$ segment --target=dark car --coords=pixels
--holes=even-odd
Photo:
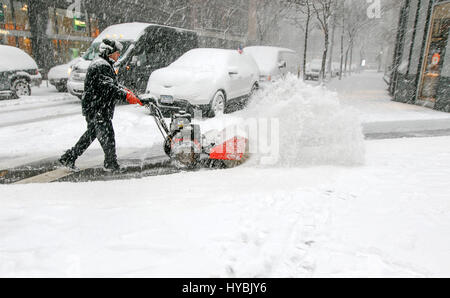
[[[42,81],[42,77],[38,69],[36,62],[25,52],[18,48],[10,46],[0,45],[0,97],[19,98],[19,96],[27,96],[31,95],[31,85],[39,86]]]

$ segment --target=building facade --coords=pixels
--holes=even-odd
[[[15,46],[21,48],[35,58],[39,66],[45,69],[57,64],[65,63],[78,56],[87,49],[92,41],[100,32],[98,17],[95,13],[88,12],[85,7],[81,6],[71,8],[71,4],[65,1],[28,1],[0,0],[0,44]],[[70,9],[71,13],[67,13]]]
[[[32,56],[44,71],[55,65],[65,63],[77,57],[88,48],[93,40],[107,27],[113,24],[129,22],[146,22],[191,29],[195,30],[204,37],[202,46],[233,47],[246,42],[249,29],[249,1],[231,0],[148,0],[144,1],[128,0],[6,0],[0,0],[0,44],[15,46],[24,50]],[[213,40],[220,38],[225,41],[220,44],[208,44],[208,36]]]
[[[438,110],[450,112],[450,43],[449,39],[450,19],[450,0],[404,0],[400,14],[399,23],[394,55],[391,79],[389,89],[395,101],[426,106]]]

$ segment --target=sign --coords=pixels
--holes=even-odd
[[[432,59],[431,64],[434,65],[438,65],[440,61],[441,56],[440,55],[439,53],[435,53],[432,57]]]
[[[4,22],[4,10],[3,3],[0,2],[0,22]]]
[[[86,27],[86,22],[78,19],[76,18],[73,19],[74,25],[74,29],[77,31],[85,31]]]

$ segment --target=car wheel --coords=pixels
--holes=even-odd
[[[58,92],[67,92],[67,88],[66,85],[62,84],[59,84],[55,86]]]
[[[18,79],[14,81],[12,86],[13,90],[19,96],[30,96],[31,94],[31,87],[27,80],[23,79]]]
[[[222,91],[218,91],[214,96],[213,100],[211,101],[210,108],[210,114],[209,112],[210,117],[214,117],[219,116],[224,114],[225,110],[225,103],[226,105],[225,97],[224,93]]]

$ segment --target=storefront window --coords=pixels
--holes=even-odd
[[[424,68],[422,73],[422,77],[420,93],[420,100],[434,103],[436,100],[436,95],[443,64],[443,57],[445,57],[445,52],[448,40],[450,24],[450,3],[446,3],[444,4],[436,5],[433,12],[432,20],[430,30],[431,31],[427,42],[427,49],[425,59]]]
[[[89,14],[89,19],[88,21],[86,13],[81,13],[79,17],[69,18],[65,9],[53,8],[49,8],[49,16],[51,32],[52,43],[56,54],[55,59],[59,63],[66,63],[79,56],[88,49],[92,41],[92,39],[99,35],[98,23],[94,14]]]
[[[69,18],[67,15],[67,9],[63,8],[48,7],[48,25],[46,32],[53,45],[55,63],[65,63],[79,56],[88,49],[93,39],[99,35],[98,21],[95,14],[83,12],[77,18]],[[26,1],[0,0],[0,44],[8,45],[18,47],[30,54],[32,53],[32,46],[30,28],[28,14],[28,6]]]
[[[50,17],[52,21],[54,27],[56,27],[54,31],[61,35],[67,35],[91,37],[93,32],[96,32],[98,29],[97,21],[95,20],[95,16],[91,14],[89,16],[89,21],[87,18],[86,13],[81,13],[78,17],[70,18],[68,17],[65,9],[55,9],[53,13],[51,12],[52,8],[50,11]]]
[[[1,8],[0,15],[0,28],[3,29],[10,30],[14,30],[14,25],[13,21],[11,5],[9,0],[2,0],[0,3]]]
[[[91,43],[89,42],[80,41],[62,40],[58,40],[54,39],[52,42],[54,50],[58,57],[55,57],[59,63],[66,63],[76,58],[81,56],[89,47]]]
[[[19,1],[0,0],[0,39],[2,44],[19,47],[31,55],[31,41],[26,34],[20,34],[15,31],[25,31],[29,30],[28,13],[28,6]]]
[[[28,11],[28,5],[22,2],[16,1],[13,2],[14,7],[14,11],[16,24],[16,30],[20,30],[24,31],[25,30],[29,30]]]

